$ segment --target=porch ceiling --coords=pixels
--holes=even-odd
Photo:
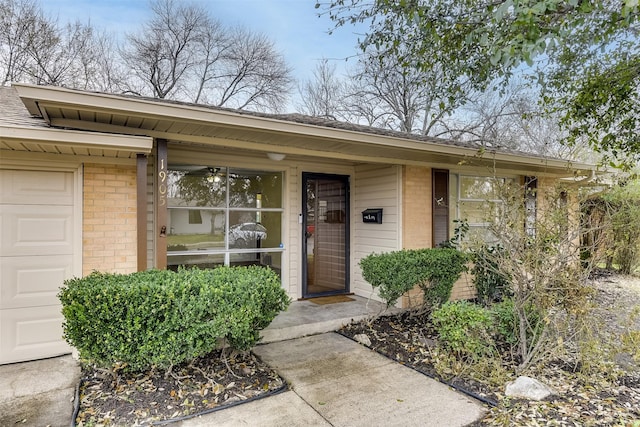
[[[469,164],[501,169],[520,170],[524,173],[544,173],[566,176],[581,175],[592,169],[591,165],[570,163],[565,161],[522,154],[488,150],[481,153],[475,148],[457,145],[453,142],[435,139],[417,140],[397,134],[393,135],[362,131],[362,127],[355,126],[353,131],[344,123],[339,127],[323,126],[284,119],[279,116],[266,116],[175,102],[78,91],[61,88],[26,85],[14,85],[30,114],[42,117],[53,126],[91,131],[162,138],[175,143],[234,149],[281,153],[289,155],[362,162],[420,165],[452,165]]]

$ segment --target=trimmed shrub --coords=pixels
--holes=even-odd
[[[266,268],[252,266],[248,267],[221,267],[211,270],[181,269],[176,272],[153,270],[125,275],[117,274],[93,273],[87,277],[68,280],[58,295],[62,305],[64,336],[68,343],[78,349],[81,358],[100,367],[117,368],[128,371],[141,371],[151,368],[168,369],[177,364],[212,352],[225,338],[234,349],[247,350],[259,340],[259,331],[267,326],[279,312],[288,308],[289,300],[275,272]]]
[[[490,311],[478,305],[465,301],[457,301],[446,303],[433,311],[431,316],[433,324],[438,334],[440,345],[454,354],[461,360],[468,360],[477,361],[481,358],[493,354],[495,347],[493,336],[493,318]]]
[[[448,248],[436,248],[434,249],[404,250],[380,254],[372,254],[361,259],[360,266],[362,270],[363,278],[379,291],[380,297],[384,299],[388,306],[394,305],[401,296],[418,285],[423,292],[425,304],[439,305],[449,300],[453,285],[460,275],[466,268],[465,263],[467,259],[465,255],[457,250]]]

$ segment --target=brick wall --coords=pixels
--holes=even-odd
[[[577,263],[579,260],[580,234],[580,203],[576,188],[566,187],[559,185],[558,179],[548,178],[538,178],[537,201],[537,214],[539,218],[545,215],[545,210],[549,208],[549,203],[558,203],[560,197],[559,192],[563,190],[566,194],[566,210],[568,221],[568,235],[571,240],[571,248],[568,249],[574,252],[572,253]]]
[[[418,249],[431,247],[432,243],[432,184],[431,169],[429,168],[410,166],[403,167],[403,207],[402,211],[403,219],[403,249]]]
[[[450,299],[451,301],[458,300],[465,300],[474,299],[477,295],[476,289],[473,280],[473,275],[468,272],[463,272],[458,280],[453,285],[451,294]]]
[[[403,249],[415,249],[428,248],[432,246],[432,183],[431,168],[412,166],[403,166],[402,196],[403,206],[402,210],[403,220],[402,232],[403,236]],[[422,292],[418,286],[403,296],[401,302],[402,307],[408,307],[422,304]]]
[[[137,270],[136,201],[136,166],[84,164],[83,198],[83,276],[95,270],[103,272],[129,273]]]

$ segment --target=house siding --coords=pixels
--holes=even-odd
[[[543,218],[543,216],[547,214],[548,210],[554,207],[548,205],[554,203],[559,199],[559,189],[557,188],[557,181],[552,178],[546,177],[542,177],[537,179],[536,200],[536,215],[538,219]],[[567,201],[567,205],[569,208],[569,198]]]
[[[94,271],[117,273],[130,273],[137,270],[136,198],[136,166],[114,166],[98,164],[84,164],[83,197],[83,246],[82,250],[83,258],[83,275],[87,275]]]
[[[403,238],[403,249],[412,249],[431,248],[433,244],[433,202],[432,169],[427,167],[404,166],[402,178],[403,206],[402,210],[403,222],[402,234]],[[465,273],[453,284],[450,300],[474,299],[476,295],[475,287],[472,281],[472,275]],[[418,286],[402,297],[401,304],[403,308],[422,303],[422,293]]]
[[[353,251],[352,258],[352,287],[351,291],[356,294],[367,297],[371,296],[379,301],[378,295],[374,294],[371,285],[363,279],[359,263],[362,258],[372,253],[390,252],[401,248],[401,234],[402,222],[400,214],[400,210],[402,195],[400,188],[400,182],[401,168],[397,166],[363,165],[356,167],[353,189],[353,207],[352,244]],[[361,212],[368,208],[383,208],[382,224],[368,223],[363,223]]]
[[[148,155],[147,168],[147,187],[146,191],[147,205],[146,215],[147,233],[147,252],[146,256],[147,260],[147,269],[156,268],[156,263],[155,252],[156,248],[155,231],[155,196],[154,189],[156,185],[155,162],[155,156],[151,155]]]
[[[475,286],[473,282],[473,275],[467,272],[463,272],[458,280],[453,284],[450,300],[468,300],[476,298],[477,292]]]
[[[283,238],[287,242],[284,248],[282,259],[283,264],[282,268],[287,270],[289,274],[283,275],[283,286],[288,293],[293,298],[297,298],[302,295],[301,291],[302,271],[301,267],[302,263],[301,253],[302,227],[299,223],[299,216],[301,212],[302,201],[301,200],[301,173],[299,168],[291,165],[287,170],[285,175],[283,191],[284,202],[286,207],[285,212],[288,228],[288,232]]]
[[[571,250],[573,250],[575,255],[575,261],[579,262],[580,234],[580,204],[578,195],[575,188],[559,186],[558,180],[551,177],[538,178],[537,197],[537,214],[538,218],[545,214],[545,210],[549,209],[548,204],[559,201],[560,196],[558,192],[563,191],[566,193],[566,206],[568,225],[567,233],[571,241]]]
[[[433,211],[432,198],[432,167],[367,164],[352,166],[330,163],[311,164],[306,162],[296,163],[286,160],[276,164],[284,174],[283,187],[283,252],[281,260],[282,286],[292,298],[302,298],[302,228],[299,222],[302,206],[302,173],[309,171],[320,173],[349,175],[351,179],[350,292],[359,295],[379,299],[370,286],[362,277],[358,262],[368,254],[388,252],[403,249],[431,248],[433,241],[432,218]],[[247,157],[241,159],[236,156],[184,151],[178,152],[174,147],[169,156],[175,161],[186,163],[207,159],[208,163],[227,164],[238,167],[273,169],[274,163],[261,158]],[[148,268],[154,267],[154,250],[155,246],[153,190],[155,185],[154,158],[151,154],[148,158],[148,200],[147,221],[148,243]],[[463,274],[453,287],[451,299],[471,299],[476,296],[471,274]],[[363,223],[361,212],[368,208],[383,208],[383,224]],[[414,297],[421,293],[412,290],[412,299],[404,297],[400,304],[405,307],[420,301]]]
[[[402,187],[403,197],[403,249],[413,249],[430,248],[432,244],[432,172],[431,168],[411,166],[404,166]]]

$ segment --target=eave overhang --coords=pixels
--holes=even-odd
[[[69,149],[96,151],[101,151],[102,155],[107,157],[110,152],[114,157],[121,157],[122,153],[143,154],[150,153],[153,143],[152,138],[148,137],[113,134],[105,134],[94,132],[48,128],[25,127],[6,125],[0,127],[0,143],[14,151],[34,151],[51,152],[52,148],[62,152],[66,151],[62,147]]]
[[[165,139],[174,143],[252,151],[265,153],[274,152],[290,155],[361,162],[414,165],[473,165],[496,169],[516,170],[526,174],[541,173],[560,176],[577,176],[588,175],[595,169],[594,165],[495,150],[480,150],[440,140],[417,141],[409,138],[297,122],[202,106],[159,100],[80,91],[57,87],[14,84],[15,88],[30,113],[43,118],[54,127],[78,129],[88,131]]]

